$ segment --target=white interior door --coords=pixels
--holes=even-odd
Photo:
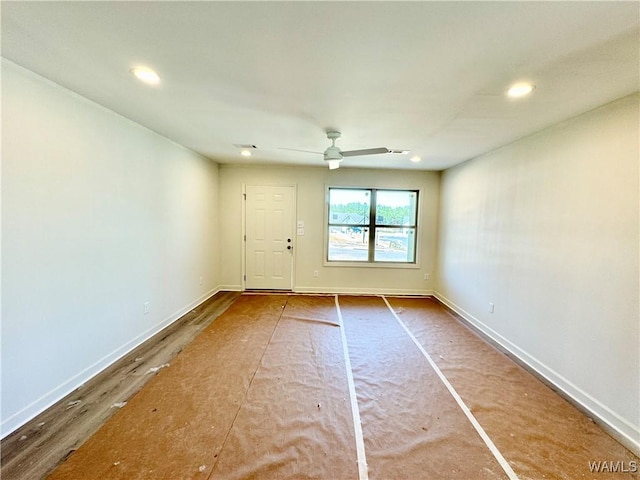
[[[246,186],[245,228],[246,237],[245,248],[246,269],[245,284],[245,289],[267,289],[288,290],[292,289],[293,242],[294,208],[294,186]]]

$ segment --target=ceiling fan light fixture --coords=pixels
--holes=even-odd
[[[421,157],[416,155],[410,158],[410,161],[414,163],[417,163],[421,161]]]
[[[252,153],[250,150],[246,149],[242,149],[240,152],[241,156],[248,157],[249,157],[253,154]]]
[[[335,159],[330,159],[332,160],[328,160],[329,169],[331,170],[338,169],[340,165],[341,160]]]

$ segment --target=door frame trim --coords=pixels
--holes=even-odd
[[[297,222],[297,184],[267,183],[242,183],[242,224],[240,241],[242,246],[241,279],[241,291],[246,291],[246,277],[247,273],[246,250],[246,194],[248,186],[263,187],[289,187],[293,188],[291,229],[292,235],[292,242],[293,250],[291,264],[291,272],[290,291],[294,292],[296,266],[297,244],[297,232],[296,228]]]

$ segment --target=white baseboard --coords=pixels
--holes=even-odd
[[[147,330],[86,368],[11,416],[0,423],[1,438],[5,437],[48,408],[101,372],[115,362],[196,307],[223,289],[224,288],[216,287]]]
[[[569,380],[514,344],[465,310],[438,292],[433,292],[436,298],[470,324],[516,358],[534,372],[556,387],[568,398],[590,414],[596,420],[616,439],[635,454],[640,456],[640,428],[627,420],[592,396],[575,385]]]
[[[385,288],[381,289],[371,288],[366,289],[354,287],[338,288],[315,287],[299,286],[294,288],[294,293],[317,294],[332,294],[355,295],[370,295],[423,296],[433,296],[433,290],[401,289],[393,289]]]

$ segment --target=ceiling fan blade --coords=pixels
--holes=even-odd
[[[282,147],[278,147],[278,149],[291,151],[307,153],[319,154],[322,155],[323,153],[324,152],[311,151],[299,149],[288,148]]]
[[[384,147],[377,147],[379,148],[364,149],[360,150],[342,151],[341,153],[343,157],[359,156],[377,154],[383,154],[391,152],[388,148]]]

